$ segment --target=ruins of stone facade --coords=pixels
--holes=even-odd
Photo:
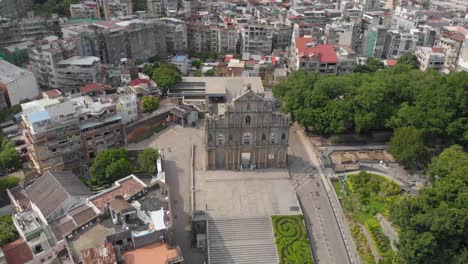
[[[281,168],[287,166],[287,152],[289,132],[290,116],[280,113],[273,112],[271,103],[261,94],[257,94],[250,89],[246,91],[227,105],[224,113],[216,115],[208,115],[205,120],[206,164],[208,170],[223,169],[230,169],[235,170],[242,169],[265,168]]]

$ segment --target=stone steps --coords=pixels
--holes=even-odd
[[[273,264],[278,263],[275,242],[270,218],[266,217],[264,218],[226,219],[214,220],[209,220],[209,230],[210,264],[251,264],[255,263],[264,264]]]

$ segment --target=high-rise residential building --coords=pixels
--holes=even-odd
[[[43,39],[34,41],[32,45],[28,49],[29,62],[34,73],[41,88],[45,89],[58,87],[56,77],[56,68],[58,63],[62,60],[77,55],[76,48],[76,41],[72,39],[60,39],[54,36],[50,36]]]
[[[443,72],[448,73],[456,70],[457,68],[458,62],[462,48],[468,34],[468,30],[462,27],[445,27],[441,29],[440,34],[438,38],[435,42],[434,47],[441,48],[445,55],[445,60]]]
[[[411,53],[415,51],[417,46],[418,40],[419,38],[417,34],[413,34],[408,32],[400,32],[396,30],[389,30],[386,35],[385,44],[383,51],[382,57],[387,58],[397,58],[406,53]]]
[[[100,17],[100,11],[98,3],[94,2],[96,1],[91,1],[87,0],[85,1],[81,1],[81,3],[71,4],[69,9],[70,11],[70,18],[94,18],[99,19]]]
[[[133,14],[133,5],[132,0],[102,0],[102,5],[105,19],[108,20],[113,17],[118,17],[129,16]]]
[[[166,56],[167,51],[166,46],[166,31],[165,24],[161,21],[154,19],[147,20],[109,21],[93,23],[79,23],[62,26],[63,38],[73,38],[77,39],[77,45],[78,55],[83,56],[95,56],[100,58],[102,64],[120,64],[122,59],[145,60],[153,56],[158,56],[162,57]]]
[[[273,29],[270,25],[257,23],[250,24],[245,24],[240,26],[241,33],[242,39],[242,52],[247,53],[265,55],[270,54],[272,50],[273,46]]]
[[[170,53],[175,53],[181,51],[188,51],[188,36],[187,25],[184,21],[174,18],[164,18],[159,20],[165,23],[165,36],[167,52]],[[157,36],[160,38],[162,36]]]
[[[26,18],[28,15],[28,11],[32,11],[33,4],[33,0],[4,0],[0,1],[0,17],[2,17],[10,19],[17,19]]]
[[[361,54],[367,57],[378,57],[378,58],[382,57],[388,29],[382,25],[376,25],[378,26],[373,26],[364,32],[361,49]]]
[[[62,60],[57,63],[55,70],[55,86],[51,87],[58,89],[63,93],[74,93],[78,92],[79,88],[87,83],[100,82],[103,80],[103,76],[101,72],[101,65],[99,57],[90,56],[86,56],[82,57],[78,56],[74,56],[67,59]]]
[[[165,17],[165,0],[147,0],[147,6],[148,14],[157,18],[160,18]]]

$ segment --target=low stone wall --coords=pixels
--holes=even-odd
[[[124,127],[124,131],[125,141],[126,144],[134,142],[138,142],[145,139],[150,136],[162,126],[170,121],[170,111],[173,107],[166,107],[162,109],[155,112],[151,115],[140,119],[132,123],[131,123]]]

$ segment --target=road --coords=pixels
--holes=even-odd
[[[196,128],[183,128],[179,126],[173,126],[160,133],[138,143],[127,145],[126,149],[142,149],[146,147],[152,147],[163,151],[164,155],[163,168],[166,174],[166,181],[170,187],[171,209],[173,215],[174,239],[173,244],[178,245],[182,252],[184,259],[184,263],[196,264],[200,264],[204,263],[204,255],[202,251],[191,247],[191,232],[190,228],[191,224],[190,181],[190,153],[192,145],[196,145],[201,150],[203,130]],[[199,153],[197,157],[203,157]]]
[[[307,152],[304,140],[298,135],[299,127],[293,126],[290,131],[289,144],[289,168],[292,182],[297,191],[297,194],[301,202],[303,211],[306,221],[314,257],[317,263],[323,264],[326,263],[340,263],[352,263],[348,255],[344,240],[343,239],[331,204],[321,177],[324,177],[318,159],[310,159],[311,154]]]

